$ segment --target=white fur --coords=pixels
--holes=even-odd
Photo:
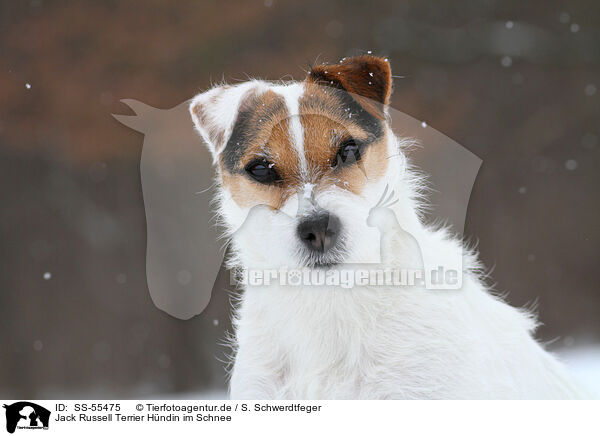
[[[512,307],[490,293],[482,280],[476,254],[451,237],[447,230],[424,227],[419,215],[419,182],[402,152],[402,144],[387,127],[388,152],[391,157],[387,174],[379,180],[370,182],[359,197],[335,186],[308,195],[321,207],[341,218],[346,248],[344,262],[377,262],[380,250],[380,228],[366,225],[370,212],[387,184],[391,186],[399,200],[393,208],[397,223],[416,240],[427,263],[446,264],[458,257],[463,261],[464,274],[461,289],[441,291],[416,288],[358,287],[351,288],[256,286],[245,289],[235,313],[235,361],[231,375],[230,392],[234,399],[555,399],[576,398],[582,395],[569,379],[561,365],[533,339],[536,321],[530,313]],[[219,197],[219,210],[233,239],[234,263],[245,268],[300,267],[294,206],[286,205],[288,212],[275,212],[261,207],[245,210],[236,205],[227,191],[222,190]],[[223,90],[216,88],[196,97],[195,101],[208,101],[207,96],[217,93],[223,96],[214,110],[214,122],[230,133],[240,96],[250,87],[273,90],[283,95],[298,97],[299,84],[284,85],[253,81]],[[306,192],[299,192],[290,202],[302,203]],[[401,231],[393,240],[402,245]],[[401,264],[406,260],[399,256],[394,261]],[[199,132],[205,128],[195,119]],[[220,150],[212,150],[216,157]]]
[[[307,164],[304,151],[304,139],[299,114],[299,100],[304,91],[304,87],[300,82],[292,85],[275,87],[274,90],[284,97],[288,111],[291,130],[291,142],[297,151],[300,161],[300,167],[303,173],[306,173],[307,168]]]

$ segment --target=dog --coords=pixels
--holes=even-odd
[[[529,312],[509,306],[487,288],[476,253],[444,228],[425,225],[421,213],[424,201],[422,179],[412,167],[406,153],[411,141],[396,137],[389,126],[388,107],[392,90],[391,68],[387,59],[366,54],[312,67],[303,81],[275,82],[252,80],[234,85],[220,84],[192,99],[189,109],[194,124],[213,157],[219,191],[215,207],[231,242],[230,266],[247,271],[281,271],[292,268],[311,273],[339,271],[345,266],[386,263],[405,268],[419,268],[423,261],[441,265],[456,257],[463,263],[459,290],[433,291],[418,284],[404,287],[355,284],[351,287],[328,283],[294,286],[277,282],[246,283],[234,313],[234,360],[231,371],[230,394],[233,399],[565,399],[585,396],[557,360],[533,338],[537,319]]]

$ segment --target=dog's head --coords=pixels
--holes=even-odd
[[[387,122],[387,108],[392,88],[391,70],[387,60],[372,55],[343,59],[339,64],[314,66],[303,82],[275,83],[253,80],[233,86],[221,85],[193,98],[190,109],[195,126],[207,144],[216,166],[220,187],[219,212],[231,233],[244,229],[233,236],[236,252],[244,263],[263,263],[271,266],[318,267],[343,263],[377,261],[379,253],[379,232],[366,224],[370,209],[376,204],[386,186],[394,183],[405,160]]]

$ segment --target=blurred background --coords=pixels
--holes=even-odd
[[[236,81],[252,76],[267,79],[302,78],[310,64],[373,51],[390,59],[396,77],[392,106],[443,132],[484,160],[469,205],[465,235],[478,244],[484,264],[491,269],[495,287],[513,305],[535,307],[542,323],[537,336],[572,362],[576,371],[599,378],[600,352],[593,344],[600,342],[600,290],[597,276],[600,234],[599,170],[600,145],[600,1],[461,1],[457,2],[265,0],[240,1],[122,2],[0,1],[0,397],[38,399],[190,396],[223,396],[226,386],[224,337],[230,325],[228,295],[218,283],[206,312],[188,321],[178,320],[156,309],[149,297],[145,273],[146,225],[139,170],[143,136],[112,119],[111,113],[132,113],[118,100],[129,97],[159,108],[172,108],[219,80]]]

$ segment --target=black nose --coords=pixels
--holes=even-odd
[[[322,214],[315,217],[306,218],[299,224],[297,229],[299,237],[302,241],[310,250],[323,253],[329,250],[335,245],[341,226],[340,220],[336,217],[328,213]]]

